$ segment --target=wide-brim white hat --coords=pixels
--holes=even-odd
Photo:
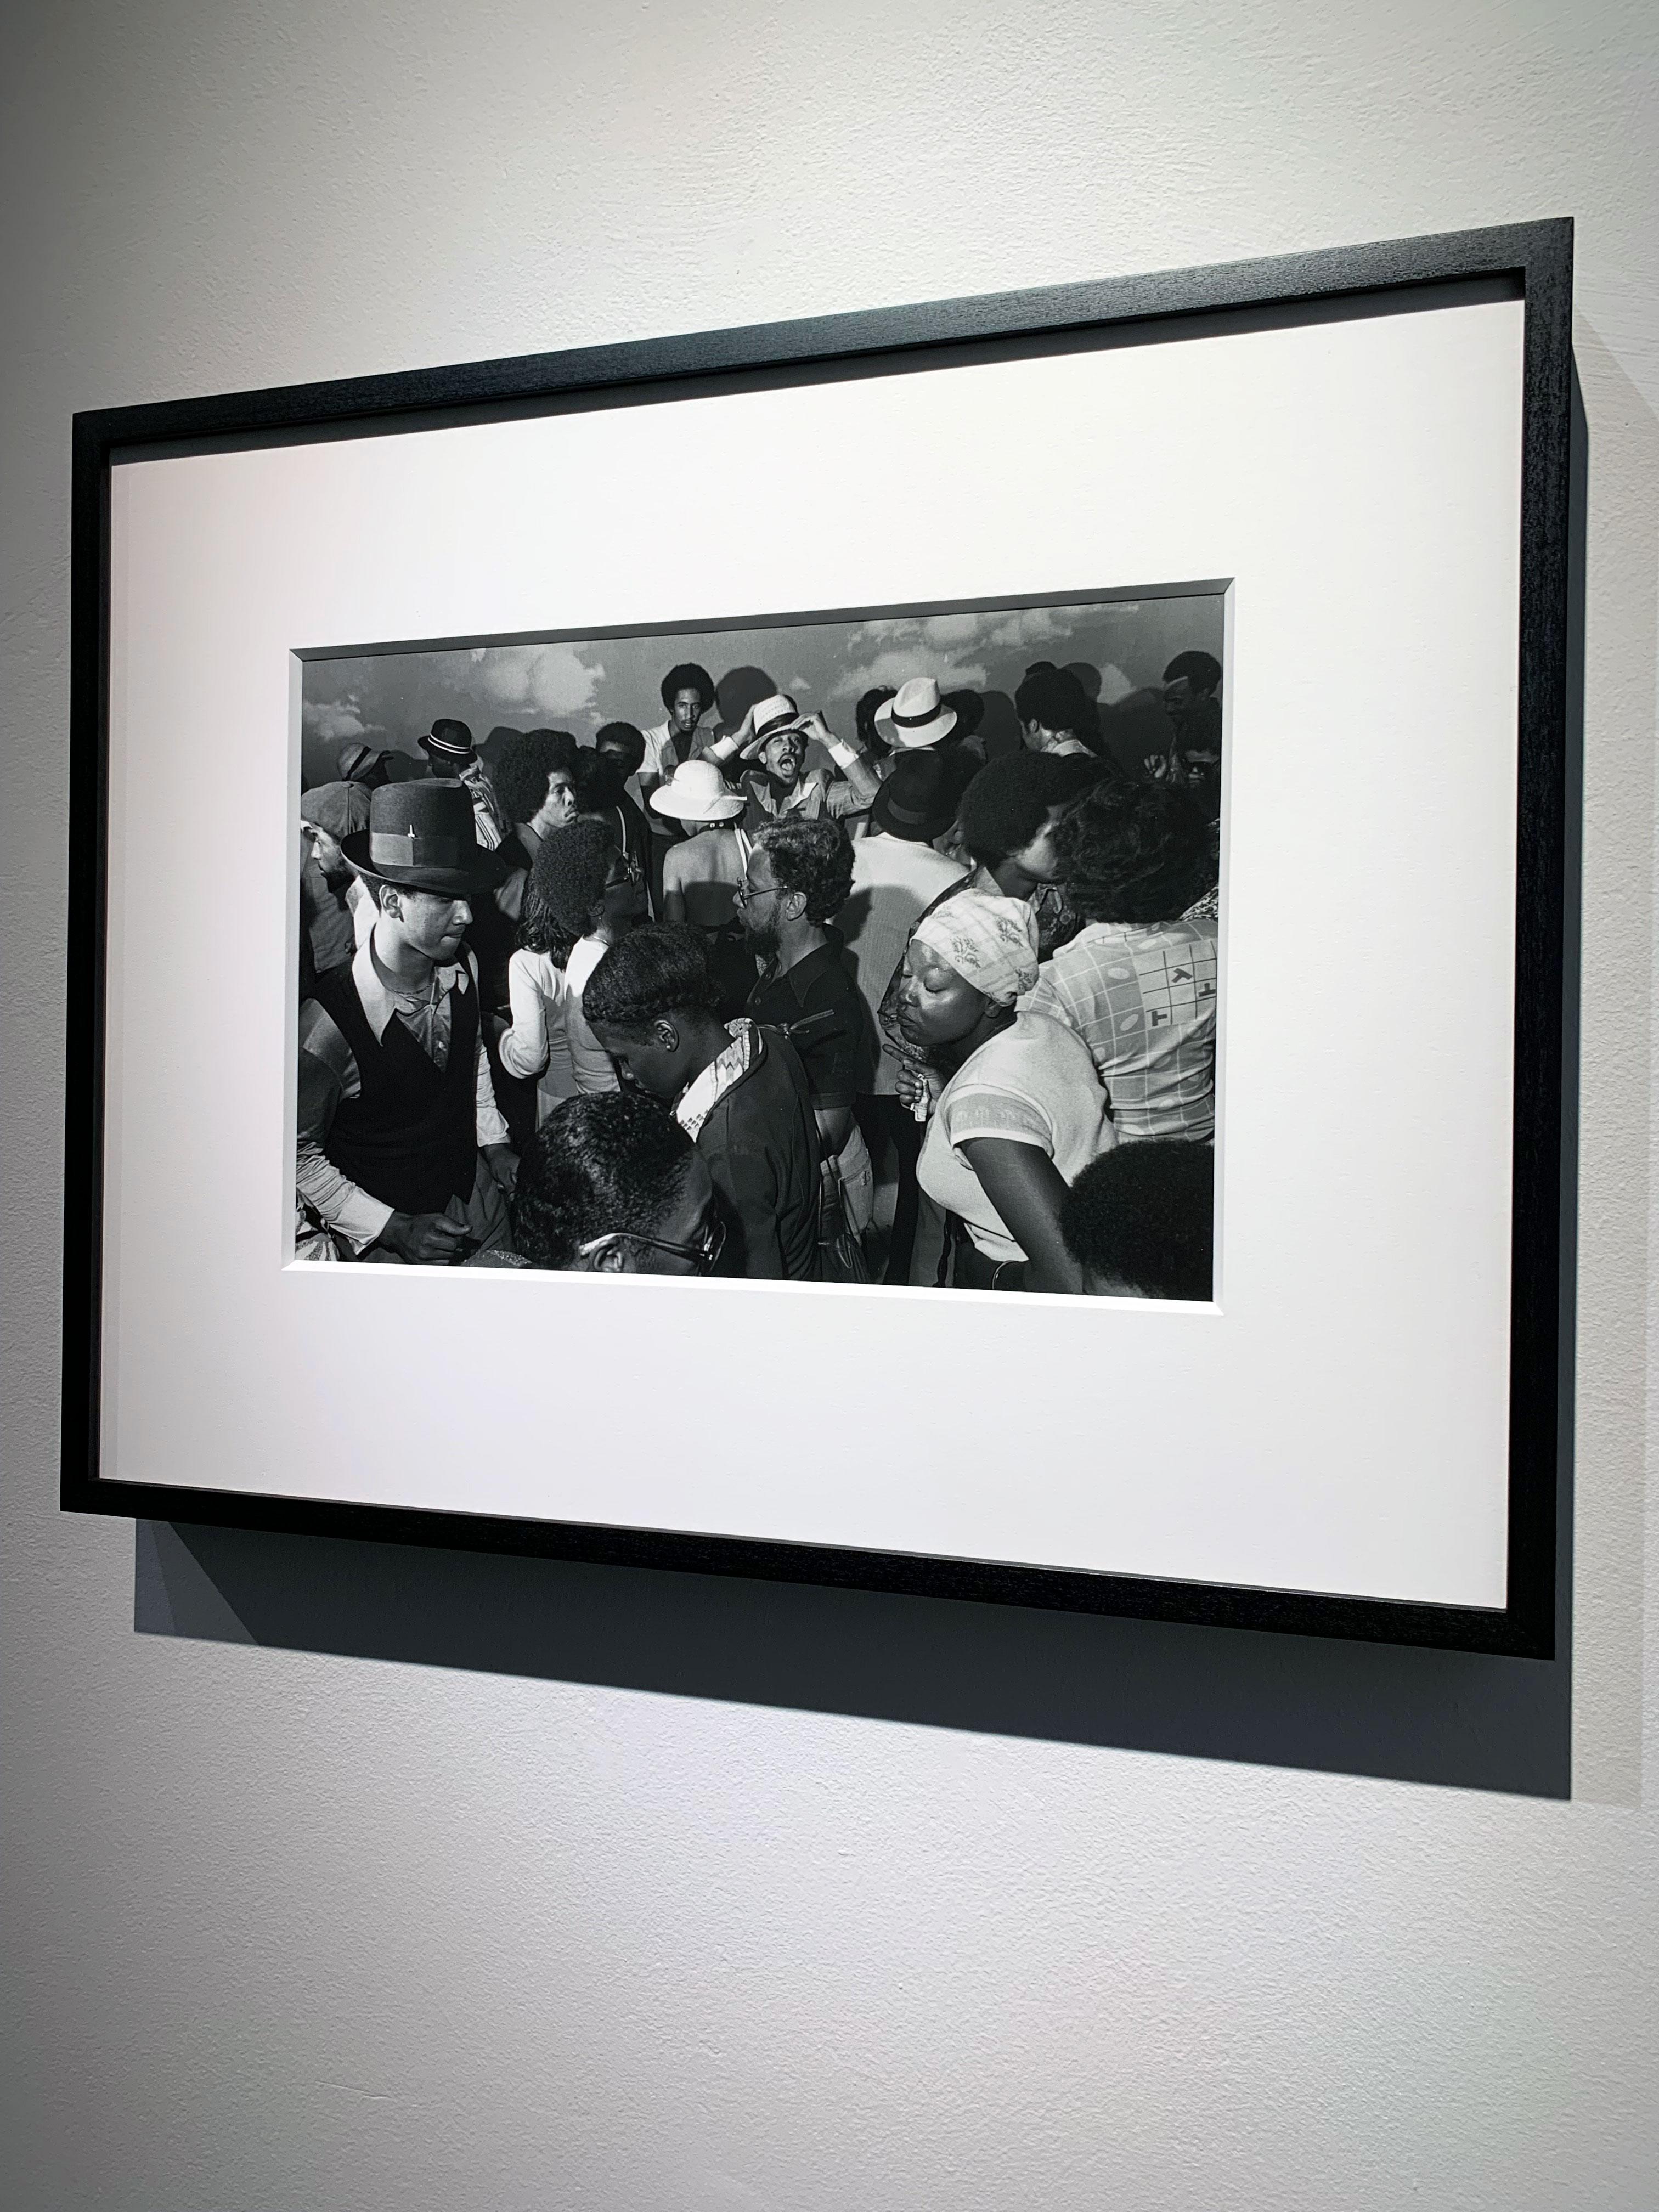
[[[908,679],[893,697],[876,708],[873,720],[890,744],[900,750],[917,749],[937,743],[954,731],[958,719],[955,709],[942,703],[937,680],[931,676]]]
[[[745,798],[732,791],[716,763],[698,759],[678,765],[667,782],[651,792],[648,803],[653,811],[676,820],[708,823],[733,819],[745,811]]]

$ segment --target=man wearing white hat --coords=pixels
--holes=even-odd
[[[957,727],[958,718],[956,709],[942,701],[936,678],[926,675],[906,681],[893,697],[875,708],[874,720],[880,735],[896,752],[917,750],[938,744],[951,736]]]
[[[794,700],[781,693],[758,702],[735,732],[709,745],[702,757],[720,763],[754,762],[739,778],[746,803],[744,827],[752,836],[775,820],[842,818],[866,812],[880,787],[880,773],[863,750],[835,735],[820,713],[801,714]],[[809,744],[815,739],[825,748],[841,773],[805,766]]]

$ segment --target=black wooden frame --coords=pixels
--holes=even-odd
[[[1564,1107],[1572,224],[1564,219],[1185,270],[475,364],[76,415],[73,426],[70,766],[61,1505],[66,1510],[551,1555],[572,1559],[1547,1657],[1555,1648],[1558,1487],[1566,1405],[1562,1322]],[[1524,303],[1508,1583],[1504,1609],[1423,1605],[570,1522],[547,1522],[120,1481],[100,1474],[111,461],[173,450],[289,442],[799,380],[897,373],[951,360],[1176,339],[1221,331],[1405,310],[1461,296],[1520,296]]]

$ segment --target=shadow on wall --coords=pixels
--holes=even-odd
[[[1570,1673],[1566,1661],[1533,1662],[689,1574],[146,1522],[137,1527],[135,1626],[140,1631],[1116,1747],[1559,1797],[1569,1794]]]

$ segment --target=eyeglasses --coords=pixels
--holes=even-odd
[[[740,906],[745,906],[765,896],[787,895],[787,887],[776,884],[755,886],[745,880],[733,887],[733,902]]]
[[[689,1263],[698,1275],[712,1273],[724,1251],[727,1235],[724,1220],[716,1215],[692,1245],[672,1243],[629,1231],[612,1231],[588,1240],[577,1248],[577,1258],[592,1259],[627,1244],[665,1254]]]

